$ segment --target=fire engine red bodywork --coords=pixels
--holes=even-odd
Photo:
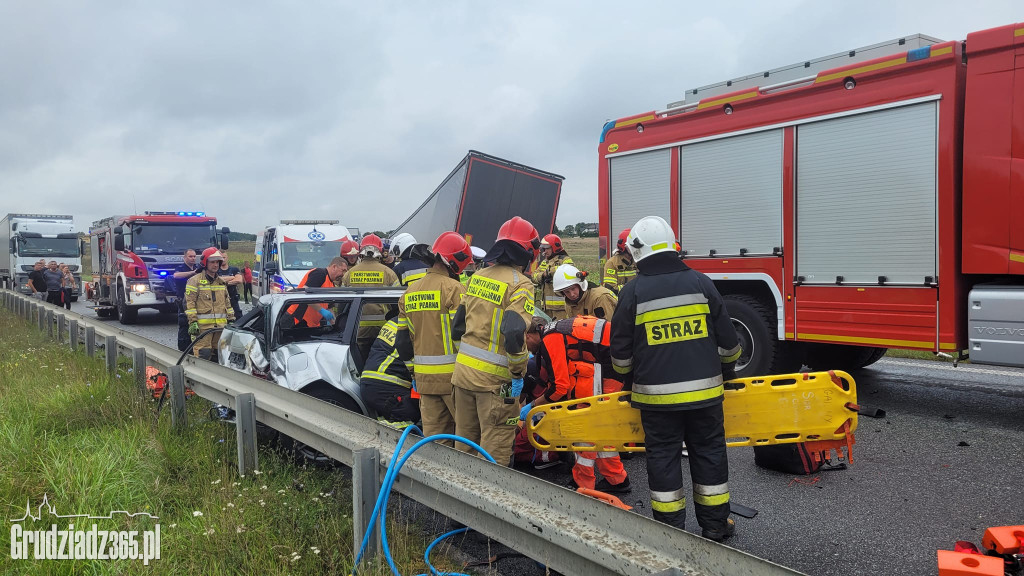
[[[967,274],[1024,274],[1024,23],[971,34],[966,42],[946,42],[931,46],[929,58],[908,62],[904,53],[821,72],[809,83],[766,93],[754,87],[710,98],[687,111],[648,112],[619,120],[606,132],[599,147],[599,202],[601,258],[617,231],[610,230],[609,154],[672,145],[672,171],[669,190],[671,215],[664,215],[679,232],[679,145],[695,139],[772,126],[783,128],[783,255],[778,257],[686,258],[691,267],[709,273],[721,274],[760,271],[774,278],[784,301],[785,339],[952,352],[966,348],[967,291],[978,279]],[[918,287],[800,285],[795,280],[795,128],[791,124],[804,120],[938,95],[937,192],[938,279],[931,285]],[[854,89],[843,87],[847,77],[857,81]],[[722,210],[728,210],[728,199],[723,199]]]

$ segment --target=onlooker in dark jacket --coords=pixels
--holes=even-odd
[[[46,281],[43,275],[45,265],[44,261],[41,260],[35,263],[33,271],[28,276],[29,281],[27,286],[30,288],[32,297],[37,298],[41,300],[45,300],[47,290]]]
[[[220,250],[224,256],[224,260],[221,263],[221,268],[218,275],[223,277],[228,286],[227,288],[231,305],[234,311],[235,318],[241,318],[242,314],[239,304],[239,299],[238,286],[243,283],[243,275],[237,267],[228,265],[228,256],[226,250]]]
[[[183,263],[176,267],[173,275],[176,292],[176,298],[178,305],[178,326],[177,343],[179,351],[183,351],[191,344],[191,339],[188,333],[189,324],[184,311],[185,291],[188,280],[202,270],[196,265],[196,251],[188,248],[183,255]]]
[[[46,301],[57,306],[62,306],[62,283],[63,275],[57,266],[57,262],[51,260],[48,264],[47,269],[42,272],[46,285],[46,290],[47,294]]]

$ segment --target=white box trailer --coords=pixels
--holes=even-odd
[[[67,215],[26,214],[7,214],[0,222],[0,248],[3,252],[0,262],[0,283],[16,286],[23,293],[32,292],[28,287],[28,275],[33,269],[34,263],[41,259],[67,264],[76,280],[76,287],[72,294],[72,301],[77,301],[81,285],[81,245],[78,233],[74,230],[73,216]]]

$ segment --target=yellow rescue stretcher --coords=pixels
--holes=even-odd
[[[809,451],[827,454],[834,450],[839,460],[845,457],[851,461],[859,407],[856,403],[856,386],[853,378],[843,370],[734,379],[725,383],[724,402],[725,432],[728,446],[753,446],[805,442]],[[548,451],[644,452],[644,434],[639,411],[629,405],[630,392],[619,392],[538,406],[532,409],[526,419],[530,442],[538,449]]]

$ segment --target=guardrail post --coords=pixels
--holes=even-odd
[[[34,307],[36,312],[38,327],[41,333],[45,328],[45,311],[41,305],[35,303]]]
[[[73,351],[77,351],[79,343],[79,325],[77,320],[73,319],[69,321],[68,333],[69,332],[70,349]]]
[[[85,329],[85,343],[86,351],[87,355],[91,358],[95,358],[95,327],[87,326]]]
[[[187,425],[187,416],[185,400],[185,385],[184,368],[179,365],[169,367],[168,374],[168,382],[170,399],[172,427],[178,430],[184,429]]]
[[[51,310],[46,310],[46,317],[47,329],[48,337],[52,339],[54,336],[54,312]]]
[[[115,374],[117,370],[118,354],[116,339],[116,336],[106,336],[104,339],[104,348],[107,371],[111,374]]]
[[[380,491],[380,456],[377,448],[369,447],[353,451],[353,516],[354,554],[358,556],[361,546],[363,537],[367,530],[371,531],[364,558],[376,557],[380,552],[379,533],[370,526],[370,519]]]
[[[144,391],[146,388],[147,372],[147,358],[145,348],[140,347],[132,348],[133,373],[135,382],[139,389]]]
[[[57,339],[58,343],[63,343],[65,335],[65,319],[66,319],[64,314],[57,314]]]
[[[240,476],[245,476],[258,468],[255,409],[255,397],[253,393],[242,393],[235,397],[235,406],[238,460],[238,468]]]

